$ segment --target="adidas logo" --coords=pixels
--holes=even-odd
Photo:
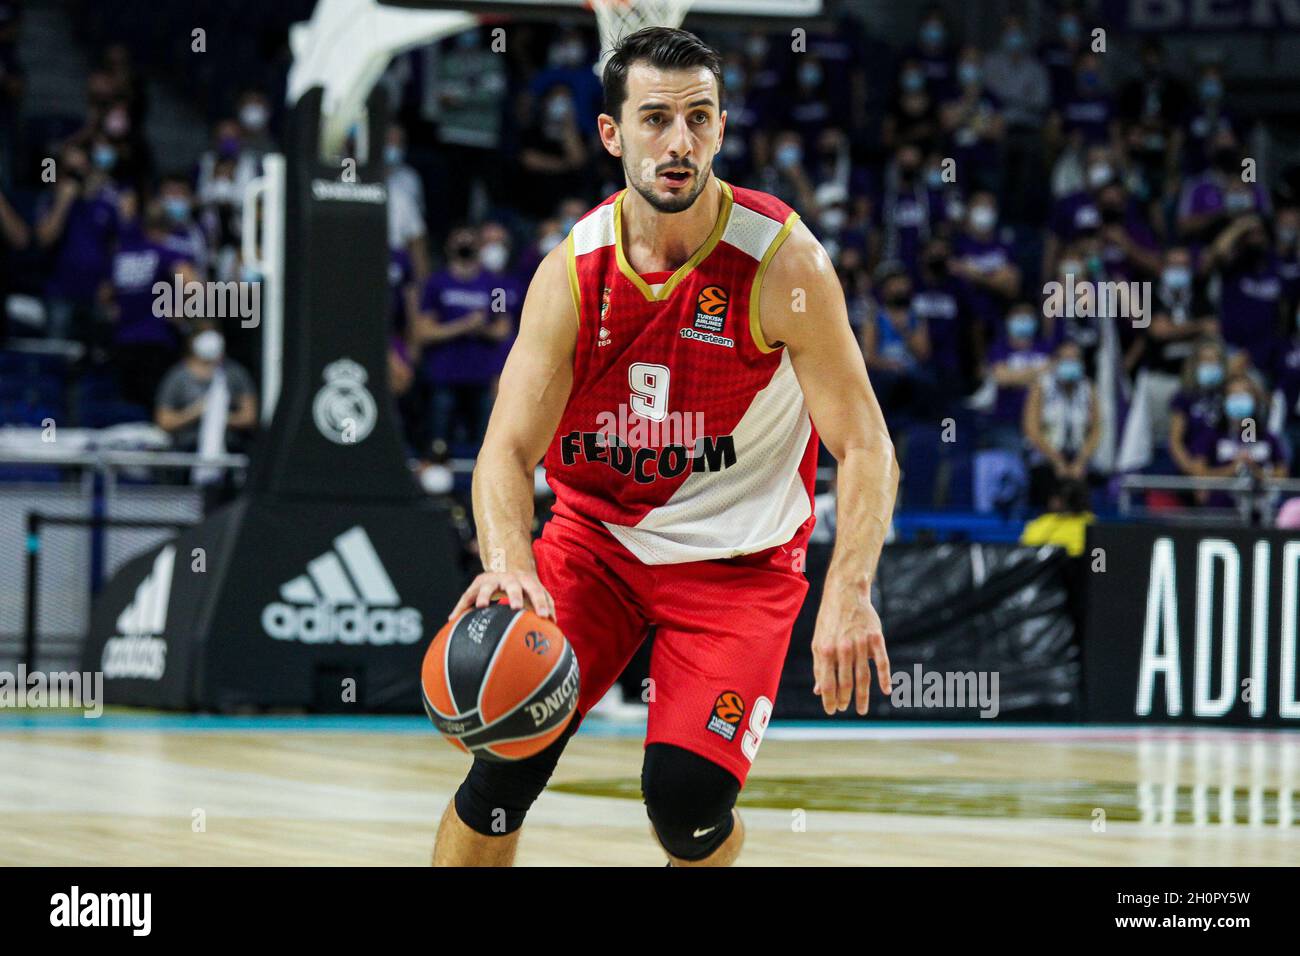
[[[401,606],[401,599],[363,527],[358,525],[335,538],[333,549],[307,563],[307,572],[280,586],[280,600],[267,605],[260,616],[263,629],[271,638],[312,643],[375,644],[411,644],[421,639],[423,632],[421,612],[414,608]]]
[[[116,619],[117,635],[106,641],[101,661],[101,668],[105,678],[141,678],[155,680],[161,679],[165,670],[166,643],[160,636],[165,629],[174,565],[175,547],[169,544],[158,554],[149,573],[137,588],[134,598]]]

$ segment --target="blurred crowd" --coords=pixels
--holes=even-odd
[[[1300,464],[1300,196],[1255,182],[1248,121],[1233,108],[1232,77],[1217,60],[1171,65],[1157,39],[1125,59],[1091,52],[1091,24],[1067,3],[1042,37],[1008,17],[991,49],[965,43],[938,8],[924,13],[910,48],[887,47],[850,17],[793,52],[783,38],[754,31],[707,35],[723,52],[727,134],[714,171],[731,183],[774,193],[798,210],[834,259],[865,360],[907,468],[934,476],[923,492],[905,481],[909,505],[971,502],[976,508],[1047,507],[1114,494],[1110,477],[1130,470],[1221,476],[1282,476]],[[382,147],[389,185],[390,375],[413,457],[430,461],[472,454],[480,441],[529,278],[539,261],[589,208],[624,185],[621,168],[601,147],[594,125],[600,102],[595,30],[537,24],[513,31],[507,54],[492,52],[486,30],[471,31],[397,58],[381,80],[395,116]],[[107,44],[87,80],[84,122],[33,154],[57,158],[58,180],[47,183],[13,148],[24,83],[13,50],[18,28],[0,15],[0,293],[22,293],[40,302],[40,323],[6,332],[80,343],[85,367],[113,377],[122,405],[194,444],[208,394],[200,384],[225,369],[226,429],[246,435],[255,425],[251,332],[153,315],[149,288],[172,277],[259,280],[239,254],[242,196],[282,129],[281,98],[269,88],[243,89],[211,123],[210,139],[183,168],[159,169],[149,148],[147,91],[128,43]],[[1045,288],[1056,281],[1068,290],[1090,283],[1150,283],[1146,312],[1045,308]],[[1166,506],[1232,504],[1220,493],[1152,499]],[[180,388],[177,368],[195,380]]]

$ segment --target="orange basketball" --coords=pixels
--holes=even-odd
[[[579,671],[574,651],[556,624],[528,610],[515,610],[503,603],[468,610],[440,630],[424,655],[421,678],[424,708],[437,729],[455,746],[471,754],[498,761],[518,760],[534,755],[559,737],[567,725],[578,701]]]

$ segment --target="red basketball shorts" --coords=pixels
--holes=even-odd
[[[663,565],[644,565],[600,524],[556,512],[533,545],[539,579],[555,600],[557,623],[575,649],[580,669],[579,714],[587,714],[617,679],[652,627],[656,627],[647,688],[649,710],[646,743],[665,743],[683,748],[723,766],[744,784],[771,715],[794,621],[809,587],[802,571],[811,518],[787,544],[736,558]]]

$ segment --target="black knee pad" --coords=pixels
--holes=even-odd
[[[679,859],[695,861],[710,855],[730,836],[734,827],[733,810],[741,785],[730,772],[717,764],[685,749],[671,745],[654,743],[646,747],[642,776],[642,789],[648,815],[660,842],[669,854]]]
[[[529,758],[507,762],[492,762],[477,757],[454,798],[456,814],[471,829],[483,835],[498,836],[514,832],[522,826],[527,812],[546,786],[570,737],[576,732],[580,719],[575,715],[565,732],[546,748]]]

